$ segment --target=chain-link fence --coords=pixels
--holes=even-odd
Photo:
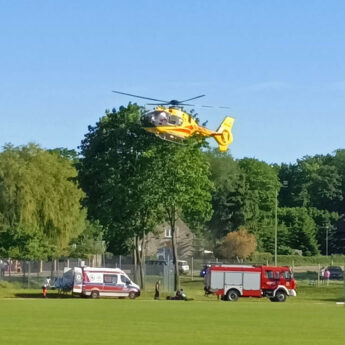
[[[133,258],[129,256],[103,256],[99,258],[86,259],[76,259],[72,258],[56,260],[47,262],[43,261],[30,261],[8,260],[1,260],[0,265],[0,280],[9,282],[20,288],[34,289],[39,288],[44,284],[48,277],[53,285],[56,279],[62,277],[65,269],[84,266],[114,268],[119,268],[125,272],[131,279],[140,285],[140,270],[139,266],[133,264]],[[144,263],[144,283],[145,289],[153,290],[156,282],[160,280],[161,291],[166,292],[170,292],[174,290],[174,266],[171,262],[152,260]]]
[[[140,285],[140,273],[139,266],[133,265],[133,258],[129,256],[107,256],[105,255],[98,258],[86,259],[82,259],[66,258],[47,262],[43,261],[32,261],[0,260],[0,280],[9,282],[20,288],[34,289],[42,286],[48,276],[53,283],[56,278],[62,277],[65,268],[69,268],[85,266],[98,267],[119,268],[123,270],[132,280]],[[331,264],[327,265],[323,264],[297,265],[296,266],[293,261],[289,264],[287,263],[283,264],[290,266],[297,281],[306,283],[312,285],[323,284],[327,281],[324,278],[324,272],[326,267],[332,267],[329,282],[334,282],[341,281],[344,277],[345,266],[341,264]],[[174,289],[174,266],[171,261],[159,260],[146,260],[144,267],[144,284],[145,290],[154,290],[155,283],[159,280],[162,292],[172,292]],[[203,277],[203,268],[208,265],[213,264],[254,264],[251,262],[225,261],[221,261],[211,258],[197,258],[191,257],[184,260],[187,265],[180,273],[184,280],[197,280]],[[266,263],[259,262],[255,264],[261,265]]]

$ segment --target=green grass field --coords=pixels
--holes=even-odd
[[[0,344],[8,345],[35,344],[91,344],[159,344],[163,345],[176,344],[249,344],[314,344],[345,344],[344,322],[345,318],[345,306],[335,304],[343,299],[344,288],[341,282],[327,286],[317,287],[305,285],[300,286],[297,297],[288,299],[286,303],[273,303],[266,299],[241,299],[235,303],[219,301],[214,297],[203,297],[201,281],[184,281],[184,288],[193,301],[179,301],[153,300],[153,293],[148,292],[136,300],[120,299],[103,299],[95,300],[67,297],[59,299],[55,292],[50,292],[47,299],[40,298],[40,292],[36,290],[31,291],[4,289],[0,292],[3,296],[0,300]],[[8,299],[4,290],[8,292]]]

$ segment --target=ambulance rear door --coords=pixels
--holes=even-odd
[[[82,268],[80,267],[75,267],[74,270],[74,280],[73,289],[73,293],[82,293],[83,275]]]

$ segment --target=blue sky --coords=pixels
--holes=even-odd
[[[110,92],[117,90],[160,99],[184,99],[202,94],[207,94],[195,104],[228,105],[231,109],[197,109],[200,119],[208,121],[208,127],[216,129],[226,114],[236,118],[233,131],[234,141],[229,150],[235,158],[252,157],[271,163],[292,162],[307,155],[332,153],[336,149],[345,147],[345,0],[267,1],[263,0],[173,1],[154,0],[150,1],[10,1],[0,0],[0,145],[10,142],[20,146],[34,141],[45,148],[64,147],[77,149],[89,125],[94,125],[105,109],[117,108],[135,100]]]

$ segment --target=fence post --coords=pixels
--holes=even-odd
[[[194,266],[194,262],[193,257],[192,255],[191,268],[191,272],[192,282],[194,279],[193,274]]]
[[[31,263],[32,262],[28,261],[28,289],[30,289],[30,282],[31,268]]]

